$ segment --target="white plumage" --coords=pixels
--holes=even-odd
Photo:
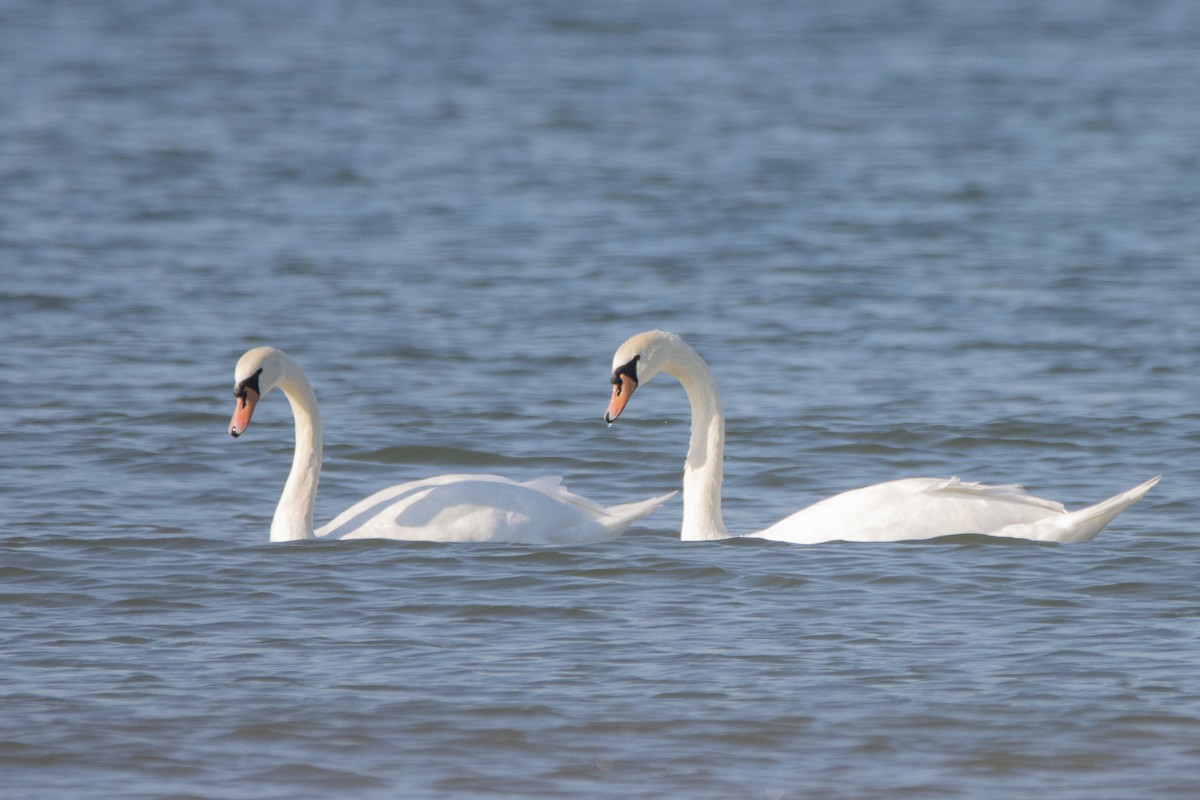
[[[1071,542],[1090,540],[1125,508],[1143,496],[1160,479],[1156,477],[1093,506],[1068,513],[1061,503],[1028,495],[1020,486],[970,483],[954,478],[909,478],[877,484],[841,493],[804,508],[763,530],[744,536],[799,543],[815,543],[834,540],[861,541],[896,541],[925,539],[956,534],[979,534],[1044,541]],[[715,381],[703,359],[676,334],[651,330],[632,337],[619,347],[613,359],[613,395],[605,419],[611,423],[623,410],[634,390],[661,371],[676,377],[687,391],[692,413],[691,439],[684,469],[682,540],[705,540],[729,538],[722,516],[720,494],[723,477],[724,417]]]

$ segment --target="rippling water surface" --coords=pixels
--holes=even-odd
[[[1195,372],[1200,359],[1200,8],[1191,2],[1034,4],[709,2],[341,4],[48,3],[0,1],[0,796],[52,798],[428,797],[1063,798],[1200,796],[1200,431]],[[570,488],[609,504],[677,489],[689,426],[684,392],[665,377],[639,391],[636,408],[611,430],[601,423],[611,354],[626,336],[654,326],[679,331],[710,361],[728,412],[726,512],[731,531],[753,531],[837,490],[913,474],[1016,483],[1079,507],[1161,473],[1164,481],[1089,544],[1057,546],[961,537],[920,544],[679,543],[679,498],[611,544],[562,549],[381,542],[266,544],[270,517],[291,456],[291,418],[281,396],[264,400],[247,437],[226,436],[235,358],[252,344],[276,344],[305,365],[321,401],[327,441],[318,520],[387,484],[452,470],[564,476]]]

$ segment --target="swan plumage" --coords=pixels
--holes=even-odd
[[[657,509],[671,494],[607,508],[563,488],[560,478],[543,478],[522,482],[495,475],[447,474],[385,488],[354,504],[325,525],[314,530],[313,516],[322,455],[321,418],[313,389],[297,362],[281,351],[267,346],[248,350],[235,366],[235,410],[228,429],[235,438],[245,432],[258,401],[276,387],[289,399],[295,421],[296,447],[290,472],[272,520],[270,541],[379,538],[451,542],[496,542],[561,545],[605,541],[619,537],[633,521]]]
[[[1069,513],[1061,503],[1032,496],[1017,485],[988,485],[951,478],[906,478],[863,487],[826,498],[764,529],[743,536],[806,544],[830,541],[897,541],[926,539],[957,534],[973,534],[1056,542],[1087,541],[1158,482],[1156,476],[1135,487],[1089,507]],[[713,375],[697,352],[675,334],[651,330],[631,337],[616,350],[611,368],[612,397],[604,419],[610,424],[621,414],[634,391],[661,371],[671,375],[683,385],[691,405],[692,423],[688,455],[684,466],[682,540],[710,540],[728,538],[721,511],[720,489],[723,478],[724,415]]]

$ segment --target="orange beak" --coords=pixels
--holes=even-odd
[[[235,409],[229,427],[229,434],[235,438],[244,433],[248,426],[255,407],[260,397],[259,393],[251,388],[245,387],[242,394],[235,399]]]
[[[604,416],[606,423],[611,424],[619,417],[637,386],[636,381],[627,375],[619,374],[613,386],[611,399]]]

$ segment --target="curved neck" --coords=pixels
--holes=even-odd
[[[688,541],[724,539],[729,537],[723,521],[721,507],[721,487],[723,479],[724,415],[715,380],[703,359],[689,347],[684,345],[673,351],[663,370],[677,379],[686,391],[690,403],[692,416],[689,448],[684,467],[683,486],[683,516],[681,528],[681,540]]]
[[[312,387],[298,366],[291,361],[278,385],[291,404],[295,426],[295,447],[292,467],[279,500],[270,528],[270,541],[274,542],[298,540],[314,538],[314,507],[322,460],[322,433],[319,409]]]

